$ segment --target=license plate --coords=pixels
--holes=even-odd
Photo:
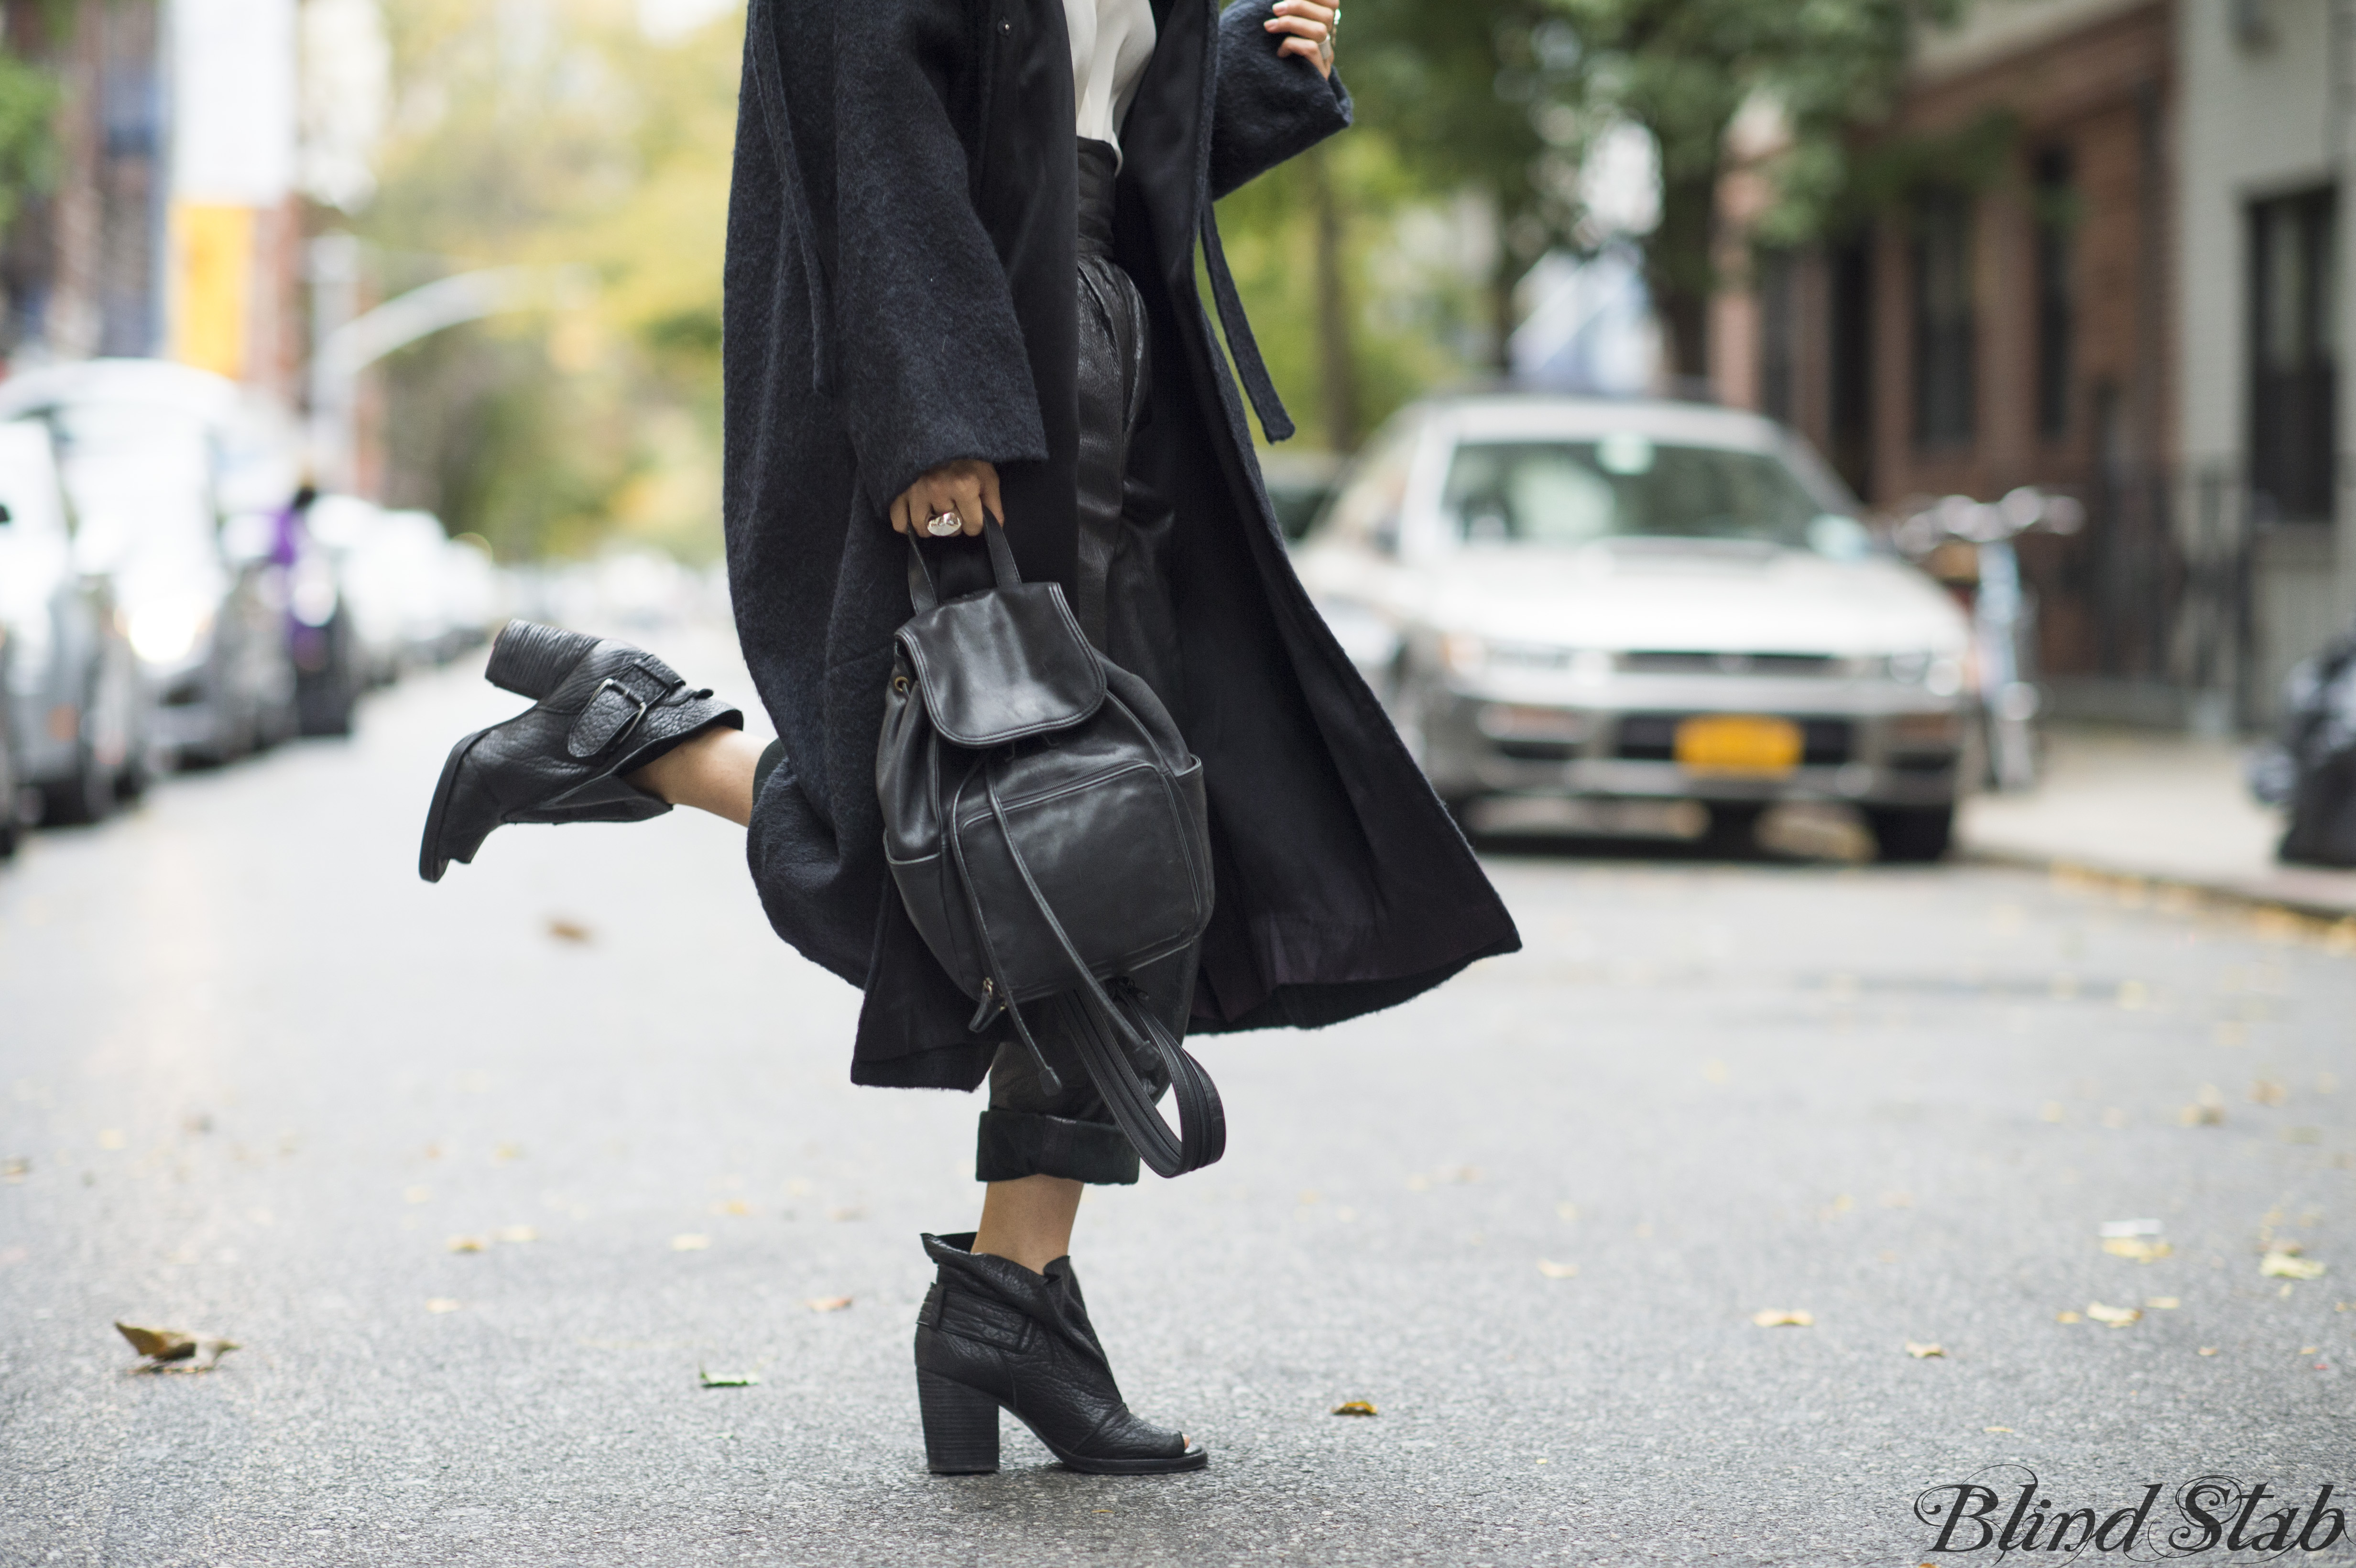
[[[1804,752],[1804,737],[1800,726],[1784,719],[1748,715],[1695,717],[1680,723],[1675,736],[1675,756],[1679,764],[1690,771],[1727,774],[1779,776],[1790,773],[1800,764]]]

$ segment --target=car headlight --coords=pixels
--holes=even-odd
[[[213,607],[197,601],[166,599],[142,604],[134,609],[129,616],[128,635],[134,652],[146,664],[166,666],[184,661],[210,629],[213,619]]]
[[[1890,678],[1903,684],[1920,686],[1932,696],[1951,697],[1963,690],[1965,671],[1961,657],[1921,650],[1890,655],[1879,662]]]
[[[1465,633],[1450,633],[1440,638],[1439,650],[1441,665],[1451,672],[1460,675],[1475,675],[1487,665],[1488,646],[1480,637]]]

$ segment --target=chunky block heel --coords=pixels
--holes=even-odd
[[[929,1469],[934,1473],[946,1475],[994,1473],[1000,1467],[999,1405],[994,1399],[944,1376],[919,1368],[916,1372],[920,1407]]]
[[[496,639],[486,670],[486,678],[494,686],[537,701],[547,699],[597,644],[596,637],[519,620],[509,622]]]

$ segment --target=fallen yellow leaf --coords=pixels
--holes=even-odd
[[[446,1242],[447,1250],[455,1253],[475,1253],[486,1251],[490,1243],[487,1238],[474,1235],[452,1235]]]
[[[2149,1308],[2162,1310],[2174,1310],[2180,1307],[2180,1299],[2174,1296],[2154,1296],[2147,1299],[2145,1306]]]
[[[2262,1275],[2299,1281],[2318,1279],[2326,1272],[2327,1265],[2321,1262],[2301,1258],[2287,1251],[2277,1250],[2267,1253],[2261,1261],[2260,1271]]]
[[[2197,1354],[2203,1357],[2212,1357],[2219,1354],[2219,1347],[2202,1347],[2198,1349]]]
[[[2092,1302],[2086,1309],[2086,1317],[2097,1322],[2115,1328],[2123,1328],[2139,1320],[2143,1313],[2138,1308],[2108,1307],[2099,1302]]]
[[[1991,1425],[1982,1428],[1984,1433],[2010,1435],[2014,1433],[2014,1429],[2008,1426]]]
[[[1762,1309],[1752,1315],[1751,1319],[1754,1325],[1763,1328],[1786,1327],[1812,1327],[1815,1321],[1812,1313],[1804,1310],[1787,1309]]]
[[[741,1217],[752,1214],[751,1205],[744,1199],[729,1199],[713,1204],[712,1211],[715,1214]]]
[[[1377,1415],[1376,1407],[1369,1402],[1362,1400],[1353,1400],[1333,1407],[1331,1413],[1334,1415],[1369,1417]]]
[[[539,1240],[539,1234],[534,1227],[528,1224],[515,1224],[500,1228],[497,1234],[499,1241],[512,1243],[528,1243]]]
[[[553,939],[574,944],[585,944],[591,941],[593,933],[585,925],[561,917],[550,919],[546,924],[547,933]]]
[[[852,1305],[853,1297],[847,1296],[807,1299],[805,1305],[813,1311],[823,1313],[843,1310]]]
[[[2102,1247],[2106,1253],[2146,1264],[2172,1255],[2172,1244],[2164,1241],[2151,1241],[2131,1237],[2119,1237],[2103,1241]]]
[[[436,1297],[429,1299],[425,1304],[425,1308],[429,1313],[441,1314],[459,1310],[462,1305],[459,1301],[452,1298]]]
[[[2058,1324],[2073,1325],[2083,1321],[2082,1315],[2074,1311],[2066,1310],[2056,1314],[2055,1319]]]
[[[1905,1349],[1908,1354],[1916,1359],[1944,1358],[1945,1354],[1943,1345],[1935,1342],[1917,1342],[1909,1340],[1905,1342]]]
[[[237,1343],[218,1336],[189,1333],[177,1329],[146,1328],[116,1321],[115,1328],[147,1361],[138,1371],[203,1371],[211,1370],[227,1351],[239,1348]]]
[[[710,1237],[702,1234],[682,1233],[674,1236],[670,1242],[671,1251],[683,1252],[709,1249],[711,1243]]]
[[[1577,1264],[1563,1264],[1542,1259],[1537,1261],[1537,1268],[1543,1276],[1549,1279],[1566,1279],[1574,1277],[1580,1273]]]

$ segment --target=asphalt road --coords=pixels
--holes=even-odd
[[[467,667],[379,698],[359,736],[169,784],[135,815],[96,831],[41,834],[0,883],[0,1563],[186,1564],[1911,1563],[1935,1559],[1917,1497],[1979,1476],[2009,1509],[2026,1471],[2055,1511],[2120,1509],[2210,1473],[2308,1500],[2323,1482],[2356,1491],[2348,1361],[2356,1349],[2356,955],[2319,930],[1991,867],[1910,869],[1490,846],[1529,947],[1406,1008],[1325,1032],[1204,1040],[1231,1116],[1230,1155],[1207,1173],[1089,1197],[1075,1253],[1131,1403],[1208,1444],[1206,1473],[1140,1481],[1069,1475],[1012,1423],[1001,1476],[943,1481],[924,1472],[907,1349],[926,1273],[916,1233],[970,1225],[972,1100],[847,1084],[854,994],[776,944],[758,913],[734,829],[682,813],[640,827],[507,830],[438,888],[414,878],[414,837],[441,752],[461,729],[513,709]],[[138,1375],[113,1319],[228,1335],[241,1346],[206,1375]],[[2106,1253],[2100,1226],[2157,1220],[2153,1262]],[[2310,1282],[2260,1272],[2268,1241],[2328,1268]],[[2144,1310],[2125,1328],[2056,1319],[2094,1304]],[[1812,1327],[1755,1327],[1762,1309],[1810,1313]],[[707,1390],[699,1370],[760,1379]]]

